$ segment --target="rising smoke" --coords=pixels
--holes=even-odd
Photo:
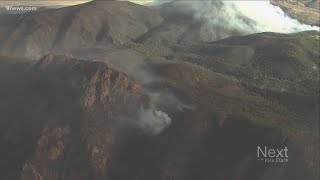
[[[153,107],[145,109],[145,108],[141,106],[141,107],[138,114],[138,118],[134,121],[134,125],[135,125],[139,128],[145,133],[149,135],[155,135],[159,134],[166,128],[170,125],[172,120],[171,119],[166,113],[160,110],[158,110]]]
[[[291,18],[284,13],[281,8],[273,5],[268,1],[222,1],[211,0],[207,1],[180,1],[174,2],[175,8],[172,9],[179,13],[188,14],[187,18],[191,16],[194,20],[204,20],[210,24],[212,28],[212,39],[224,38],[221,34],[217,35],[216,29],[227,29],[231,34],[225,34],[225,37],[232,35],[232,32],[237,31],[244,35],[253,33],[266,32],[291,33],[309,30],[319,30],[319,27],[303,24],[296,20]],[[172,108],[175,107],[181,110],[193,108],[184,104],[171,93],[165,92],[148,92],[148,95],[151,101],[151,108],[145,108],[141,107],[135,124],[147,134],[155,135],[160,133],[171,124],[171,119],[166,113],[155,108],[156,104],[160,104],[164,102],[167,106]],[[157,78],[144,70],[149,68],[140,69],[144,66],[138,65],[139,69],[126,68],[125,72],[136,77],[146,84],[151,83]],[[165,1],[155,1],[148,5],[161,6]]]
[[[111,49],[105,55],[105,50],[101,51],[96,51],[96,53],[91,53],[84,51],[86,50],[80,51],[85,54],[73,54],[77,57],[81,58],[96,59],[104,62],[114,69],[124,73],[138,82],[144,87],[144,94],[148,100],[145,104],[140,106],[134,117],[129,118],[125,117],[115,117],[121,124],[121,126],[136,128],[148,135],[157,135],[159,134],[169,127],[173,119],[169,115],[167,110],[174,111],[178,111],[191,110],[193,107],[184,102],[169,89],[164,90],[160,89],[155,90],[148,87],[156,84],[160,84],[164,81],[156,75],[155,70],[158,66],[163,64],[162,60],[157,59],[150,57],[145,57],[144,55],[132,50],[123,50]],[[165,106],[166,110],[160,109]]]
[[[222,28],[231,31],[237,31],[244,35],[253,33],[266,32],[291,33],[309,30],[319,30],[320,27],[303,24],[296,20],[291,18],[283,12],[283,11],[280,7],[272,5],[269,1],[239,1],[225,0],[223,1],[211,0],[205,1],[175,1],[175,6],[174,10],[186,13],[187,11],[192,14],[195,20],[204,20],[212,25],[212,35],[216,34],[215,30]],[[166,2],[157,0],[151,5],[158,6],[160,2]],[[226,36],[233,35],[231,34]]]
[[[319,27],[312,26],[303,24],[294,19],[291,18],[284,13],[280,7],[272,5],[269,1],[223,1],[227,15],[231,18],[230,24],[236,24],[240,28],[246,31],[251,30],[247,27],[241,25],[244,23],[237,23],[241,20],[237,17],[240,15],[248,18],[256,24],[253,27],[252,31],[257,32],[264,32],[266,31],[284,33],[289,33],[302,31],[309,30],[319,30]]]

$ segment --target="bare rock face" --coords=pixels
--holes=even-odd
[[[185,93],[196,105],[198,109],[194,112],[191,107],[186,108],[182,103],[173,102],[176,97],[167,95],[149,97],[145,95],[145,89],[135,80],[101,62],[95,62],[76,59],[67,54],[58,56],[49,54],[34,64],[28,64],[19,78],[19,83],[13,83],[9,89],[17,88],[17,92],[9,92],[14,96],[18,93],[23,97],[0,103],[7,103],[11,110],[3,114],[5,120],[2,127],[6,127],[2,132],[8,140],[0,140],[2,148],[1,159],[14,159],[0,176],[6,179],[41,180],[45,179],[52,180],[64,179],[69,180],[88,180],[117,179],[124,180],[132,178],[146,180],[153,179],[157,180],[176,179],[205,179],[205,177],[226,177],[232,172],[232,178],[251,179],[258,177],[260,173],[249,173],[250,169],[259,171],[266,167],[253,160],[255,153],[249,153],[258,142],[255,137],[275,145],[282,144],[282,135],[272,129],[265,128],[251,124],[248,120],[235,117],[227,117],[223,111],[216,116],[206,115],[212,111],[203,99],[211,98],[189,87],[200,83],[211,84],[216,88],[224,88],[228,86],[240,86],[235,81],[224,79],[230,83],[220,84],[221,77],[210,78],[207,71],[199,71],[187,65],[179,66],[171,65],[167,68],[160,68],[158,73],[167,78],[169,83],[177,88],[177,92],[181,97]],[[140,109],[149,102],[156,102],[158,98],[162,98],[176,106],[180,106],[179,110],[173,111],[167,106],[166,117],[174,118],[173,124],[162,133],[155,136],[151,134],[146,134],[138,128],[146,125],[137,126],[133,123],[145,123],[146,120],[135,120],[145,116],[140,114],[146,112],[148,127],[154,115],[165,114],[158,109]],[[209,169],[226,168],[228,164],[234,164],[233,168],[217,174]],[[223,159],[219,154],[226,149],[230,149],[228,156],[240,158]],[[188,79],[179,80],[181,70],[189,72]],[[223,103],[218,96],[213,95],[217,104]],[[246,139],[248,132],[253,138]],[[247,145],[240,145],[241,141]],[[240,152],[236,147],[241,147]],[[234,91],[240,91],[239,87]]]
[[[25,180],[44,179],[80,179],[78,178],[88,179],[92,173],[101,178],[106,176],[106,168],[109,164],[111,148],[115,142],[114,138],[121,138],[121,119],[128,120],[136,115],[142,102],[142,89],[140,85],[123,73],[119,72],[100,62],[92,62],[75,59],[68,55],[54,56],[49,54],[34,64],[26,66],[23,75],[19,76],[20,80],[6,88],[17,88],[21,98],[17,98],[16,102],[11,102],[16,111],[8,111],[2,115],[6,122],[1,122],[7,126],[8,141],[17,141],[12,145],[8,145],[3,150],[9,157],[14,158],[15,154],[21,153],[21,157],[16,157],[21,164],[13,164],[10,170],[17,171],[15,176],[9,172],[0,176],[14,179],[20,177]],[[31,128],[33,133],[27,133],[23,136],[13,129],[27,127]],[[21,151],[10,154],[10,149],[20,145],[23,140],[29,145],[25,147],[20,147]],[[15,116],[11,113],[17,113],[21,115]],[[15,127],[15,123],[19,123],[19,127]],[[81,167],[74,167],[78,163]],[[17,173],[21,167],[21,174]],[[27,156],[25,152],[31,152]],[[83,175],[78,174],[83,171]]]
[[[24,172],[21,178],[23,180],[27,180],[31,179],[38,180],[44,180],[44,178],[36,171],[32,165],[26,164],[23,167],[23,172]]]
[[[50,78],[52,78],[56,81],[70,81],[68,87],[78,92],[81,98],[79,104],[85,110],[94,110],[101,108],[104,115],[113,116],[119,116],[119,111],[123,116],[123,112],[133,113],[136,109],[132,109],[131,107],[139,107],[139,98],[141,97],[142,91],[141,87],[135,82],[123,73],[114,70],[110,67],[100,62],[90,62],[73,59],[71,55],[67,54],[55,57],[49,54],[40,60],[35,66],[36,71],[39,71]],[[126,103],[130,101],[130,104]]]

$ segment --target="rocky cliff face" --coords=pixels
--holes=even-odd
[[[63,179],[74,180],[85,179],[129,179],[134,178],[143,180],[154,179],[164,180],[169,179],[205,179],[209,177],[225,179],[258,179],[267,165],[256,161],[256,146],[262,142],[274,147],[282,147],[286,142],[286,135],[275,129],[253,123],[245,117],[227,113],[227,104],[233,104],[234,108],[244,105],[240,100],[232,96],[245,90],[238,81],[228,78],[185,64],[166,64],[152,65],[158,70],[155,74],[162,77],[163,81],[144,85],[122,73],[101,62],[93,62],[76,59],[67,54],[60,56],[48,55],[35,63],[7,65],[6,71],[19,65],[22,70],[18,71],[1,72],[16,74],[9,83],[7,78],[1,82],[8,89],[3,89],[1,95],[1,107],[8,107],[2,110],[1,135],[1,161],[8,162],[1,173],[2,179],[21,179],[25,180],[44,179],[52,180]],[[265,109],[261,111],[261,117],[276,111],[266,105]],[[163,119],[170,117],[172,121],[170,126],[163,127]],[[181,72],[188,72],[187,77],[181,78]],[[204,92],[211,88],[217,89],[208,94]],[[159,91],[159,85],[167,90]],[[145,116],[149,117],[147,123],[143,120]],[[198,86],[205,86],[209,88],[199,89]],[[254,106],[245,105],[249,110]],[[227,93],[223,99],[221,92]],[[157,136],[149,131],[157,131]],[[156,130],[161,127],[161,134]],[[158,92],[151,91],[158,88]],[[211,107],[210,103],[216,104]]]
[[[114,141],[111,139],[117,138],[115,134],[116,130],[107,124],[112,124],[120,118],[130,118],[135,116],[142,102],[142,91],[141,86],[129,78],[124,74],[114,70],[103,63],[80,61],[72,58],[67,55],[59,56],[47,55],[35,64],[29,64],[24,67],[24,72],[20,72],[15,82],[4,82],[11,84],[5,88],[17,89],[17,92],[2,94],[2,96],[10,95],[19,96],[15,100],[7,101],[3,98],[2,105],[7,104],[7,108],[15,107],[3,113],[2,122],[3,128],[2,135],[9,139],[2,139],[1,143],[3,147],[3,151],[11,154],[6,158],[13,158],[20,162],[24,161],[22,168],[22,179],[55,179],[60,178],[65,173],[61,165],[65,163],[73,163],[74,158],[89,158],[87,163],[92,163],[92,167],[94,171],[105,171],[98,168],[107,164],[108,152],[99,152],[100,145],[108,146]],[[12,161],[12,165],[7,166],[10,171],[4,172],[1,176],[5,178],[16,178],[20,176],[18,172],[22,164]],[[63,160],[69,153],[73,154],[70,160]],[[74,171],[70,176],[78,176],[78,171]],[[85,153],[81,155],[74,152],[78,148],[82,149],[78,153]],[[21,149],[14,152],[9,153],[12,148]],[[120,123],[115,122],[116,125],[120,127]],[[103,140],[103,142],[97,142],[95,141]],[[6,172],[8,176],[3,176]],[[27,147],[22,146],[26,143]],[[17,174],[13,173],[15,170]]]

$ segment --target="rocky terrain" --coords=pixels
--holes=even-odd
[[[172,15],[175,3],[164,5],[155,9],[126,2],[115,2],[96,1],[85,4],[64,8],[18,15],[0,15],[0,163],[0,179],[9,180],[21,179],[26,180],[85,180],[89,179],[98,180],[106,179],[115,180],[207,180],[211,179],[232,180],[317,180],[319,176],[319,91],[319,49],[320,33],[315,31],[285,34],[267,32],[243,36],[233,30],[217,28],[217,35],[225,32],[234,36],[215,41],[205,20],[191,21],[190,14],[177,11]],[[289,150],[289,163],[266,163],[257,159],[257,146],[266,146],[280,149],[287,146]]]
[[[212,41],[233,35],[238,35],[245,34],[242,30],[238,30],[234,28],[220,26],[212,29],[212,23],[205,17],[196,18],[190,6],[179,2],[171,2],[158,7],[147,7],[128,2],[106,1],[93,1],[86,4],[42,12],[35,12],[19,15],[6,15],[0,16],[0,53],[4,55],[20,57],[27,57],[35,59],[39,59],[45,54],[51,52],[59,52],[64,49],[68,48],[101,47],[136,43],[150,45],[158,45],[189,44]],[[217,14],[223,11],[217,9],[217,11],[211,11]],[[217,7],[221,6],[220,2],[215,2]],[[249,25],[252,23],[248,20]],[[87,16],[90,12],[91,16]]]
[[[287,14],[296,19],[302,22],[307,24],[319,26],[320,22],[320,17],[319,0],[314,0],[310,1],[304,0],[306,1],[296,1],[292,0],[288,1],[278,0],[271,0],[272,4],[276,5],[282,8]]]

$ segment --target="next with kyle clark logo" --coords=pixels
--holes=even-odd
[[[266,163],[284,163],[288,162],[288,149],[285,145],[285,147],[280,149],[270,148],[267,146],[257,146],[257,157],[259,161],[263,161]]]

